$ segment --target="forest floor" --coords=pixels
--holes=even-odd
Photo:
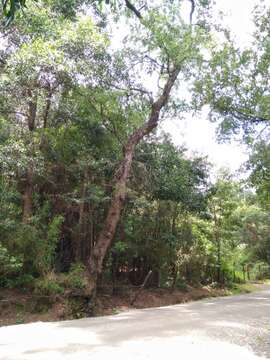
[[[234,294],[247,293],[257,290],[256,284],[242,284],[240,285],[235,285],[229,289],[227,288],[214,288],[209,286],[193,287],[189,286],[184,290],[159,288],[153,289],[144,289],[138,293],[139,290],[130,288],[122,289],[121,293],[117,295],[113,295],[108,293],[100,293],[97,300],[97,316],[110,315],[115,314],[132,309],[136,309],[166,306],[184,303],[205,298],[214,297],[226,296]],[[82,296],[37,296],[25,291],[21,291],[13,289],[0,289],[0,326],[19,324],[41,321],[52,321],[83,318],[87,316],[85,309],[85,302]]]

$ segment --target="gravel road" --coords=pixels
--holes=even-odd
[[[266,359],[270,358],[270,286],[263,286],[261,291],[249,294],[220,298],[210,299],[167,307],[131,311],[112,316],[101,317],[51,323],[37,323],[9,326],[0,328],[0,360],[56,360],[60,359],[71,360],[79,359],[104,360],[170,360],[176,359],[239,360],[247,360]]]

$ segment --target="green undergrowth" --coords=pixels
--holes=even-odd
[[[255,285],[250,283],[239,284],[235,284],[235,283],[231,285],[230,285],[228,289],[228,295],[236,295],[240,294],[249,293],[256,291],[257,289]]]

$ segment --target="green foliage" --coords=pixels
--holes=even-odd
[[[44,277],[36,280],[34,284],[34,292],[39,295],[51,296],[54,295],[60,295],[64,293],[64,287],[60,285],[55,274],[51,273]]]
[[[182,18],[181,1],[145,2],[141,15],[119,0],[86,2],[82,0],[28,2],[24,13],[18,11],[9,31],[5,31],[1,53],[0,102],[0,286],[16,287],[33,286],[36,293],[46,295],[62,294],[67,290],[85,290],[87,286],[87,272],[86,267],[103,225],[119,174],[118,167],[131,134],[136,135],[153,110],[153,101],[162,93],[162,89],[173,68],[181,69],[177,85],[189,91],[172,91],[162,114],[164,118],[181,117],[185,111],[189,112],[210,105],[213,120],[220,119],[222,139],[244,130],[244,138],[248,143],[256,130],[254,124],[265,123],[269,116],[269,96],[267,91],[269,79],[269,21],[255,13],[258,38],[251,49],[242,50],[236,49],[227,31],[223,32],[224,40],[221,45],[212,35],[208,1],[196,1],[196,25],[189,24],[189,19]],[[266,138],[255,146],[249,162],[251,173],[250,182],[257,192],[254,196],[224,171],[210,186],[210,166],[206,158],[188,155],[187,149],[176,147],[166,134],[158,137],[153,133],[137,146],[127,184],[127,195],[111,251],[104,266],[108,280],[130,282],[141,284],[150,269],[161,278],[161,284],[183,288],[189,283],[226,283],[267,276],[270,262],[269,197],[269,145]],[[111,16],[107,16],[109,8],[115,20],[125,17],[128,31],[121,48],[116,49],[110,35]],[[4,16],[12,20],[14,10],[25,4],[11,0],[4,3]]]
[[[176,288],[177,289],[181,291],[188,291],[188,286],[186,282],[184,281],[182,280],[184,279],[178,279],[175,286]]]
[[[75,263],[71,265],[69,272],[65,275],[64,276],[62,281],[64,286],[70,289],[85,289],[87,285],[86,270],[85,266],[83,264],[79,263]]]
[[[0,244],[0,283],[1,285],[5,285],[5,283],[9,277],[13,277],[17,275],[19,273],[23,266],[22,259],[19,258],[11,255],[5,247]]]
[[[236,295],[246,293],[250,293],[254,291],[256,291],[256,287],[254,285],[250,284],[232,284],[229,288],[232,294]]]
[[[35,279],[32,274],[27,273],[23,273],[21,272],[15,275],[11,276],[5,278],[5,282],[3,282],[2,286],[5,287],[13,289],[13,288],[26,289],[33,289],[33,285],[35,281]]]
[[[128,247],[129,246],[125,243],[121,241],[117,241],[114,245],[113,250],[114,251],[117,253],[121,254],[122,253],[126,251]]]
[[[2,3],[2,10],[3,14],[6,19],[7,26],[12,20],[13,20],[16,12],[17,11],[22,8],[26,6],[26,4],[25,0],[4,0]]]
[[[138,155],[138,160],[145,163],[145,165],[149,170],[149,183],[153,192],[153,196],[157,199],[175,201],[182,204],[182,207],[192,211],[203,211],[205,204],[205,194],[207,187],[207,174],[209,166],[205,158],[194,157],[193,159],[188,159],[185,154],[186,150],[176,148],[167,137],[159,144],[145,144],[142,148]],[[149,158],[149,153],[151,154],[152,158]]]
[[[56,215],[51,221],[48,225],[47,236],[46,243],[43,250],[44,252],[42,259],[42,271],[45,272],[50,271],[53,267],[54,262],[55,258],[55,253],[56,247],[59,241],[59,238],[61,234],[61,227],[64,220],[63,216],[60,215]]]
[[[44,295],[48,295],[64,294],[65,289],[72,290],[83,290],[86,288],[87,284],[86,269],[84,265],[80,263],[73,263],[70,268],[69,272],[64,274],[58,275],[53,272],[47,273],[44,277],[34,280],[34,289],[35,293]]]
[[[4,203],[6,212],[0,222],[1,234],[0,239],[2,243],[1,248],[4,252],[3,257],[6,253],[6,262],[9,259],[14,262],[14,266],[17,264],[22,272],[28,275],[33,275],[44,274],[48,272],[53,268],[55,259],[55,251],[59,240],[63,218],[60,214],[53,217],[48,221],[48,217],[50,213],[50,208],[47,202],[42,208],[41,206],[39,216],[33,216],[31,220],[28,224],[23,224],[19,221],[18,212],[17,214],[18,209],[14,204],[17,200],[17,198],[7,197]],[[9,270],[5,276],[14,278]],[[10,251],[14,256],[9,255]]]
[[[269,208],[270,200],[270,144],[265,141],[262,141],[257,143],[254,147],[247,165],[249,170],[251,170],[250,180],[252,185],[254,186],[256,190],[261,204],[267,209]]]
[[[268,279],[270,275],[270,267],[269,263],[266,263],[262,261],[257,261],[252,268],[251,272],[252,276],[253,279],[258,280]]]
[[[228,140],[234,136],[241,138],[249,145],[253,143],[260,137],[269,138],[269,125],[270,121],[269,114],[270,105],[268,92],[265,90],[269,88],[269,61],[270,57],[269,34],[270,30],[267,24],[269,16],[269,7],[261,5],[256,7],[256,11],[254,13],[255,31],[253,44],[248,47],[238,48],[232,39],[232,37],[228,32],[224,31],[224,40],[215,41],[209,49],[211,60],[201,64],[201,71],[197,73],[197,80],[194,85],[194,103],[199,108],[207,104],[211,108],[210,112],[210,116],[213,121],[218,121],[219,125],[219,137],[221,141]]]

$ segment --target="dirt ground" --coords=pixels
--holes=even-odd
[[[112,359],[151,360],[178,359],[182,357],[190,359],[225,360],[229,359],[246,360],[260,360],[270,358],[269,321],[270,285],[260,285],[257,291],[252,294],[245,294],[215,299],[211,298],[174,306],[163,307],[141,310],[129,311],[117,316],[91,318],[68,321],[48,322],[39,322],[25,325],[4,327],[0,328],[1,350],[0,359],[46,360],[50,357],[54,360],[67,359],[79,360],[86,359],[97,360]]]
[[[229,294],[226,289],[214,289],[210,287],[202,287],[198,288],[188,287],[186,291],[176,290],[172,291],[168,289],[156,288],[158,289],[146,289],[141,292],[132,306],[130,304],[136,296],[136,291],[132,291],[125,295],[117,296],[101,295],[98,300],[98,307],[101,314],[109,314],[127,310],[130,308],[143,308],[158,307],[172,305],[197,300],[208,297],[224,296]]]
[[[87,316],[85,309],[86,304],[83,297],[57,296],[35,296],[29,293],[16,290],[0,289],[0,326],[33,322],[40,321],[53,321],[80,318]],[[227,289],[214,289],[210,287],[202,287],[198,288],[188,287],[185,291],[177,290],[172,291],[168,289],[145,289],[139,292],[133,289],[127,289],[119,294],[114,295],[103,293],[99,294],[97,301],[97,310],[96,315],[98,316],[114,314],[134,308],[142,308],[157,307],[177,304],[209,297],[223,296],[231,294]]]

